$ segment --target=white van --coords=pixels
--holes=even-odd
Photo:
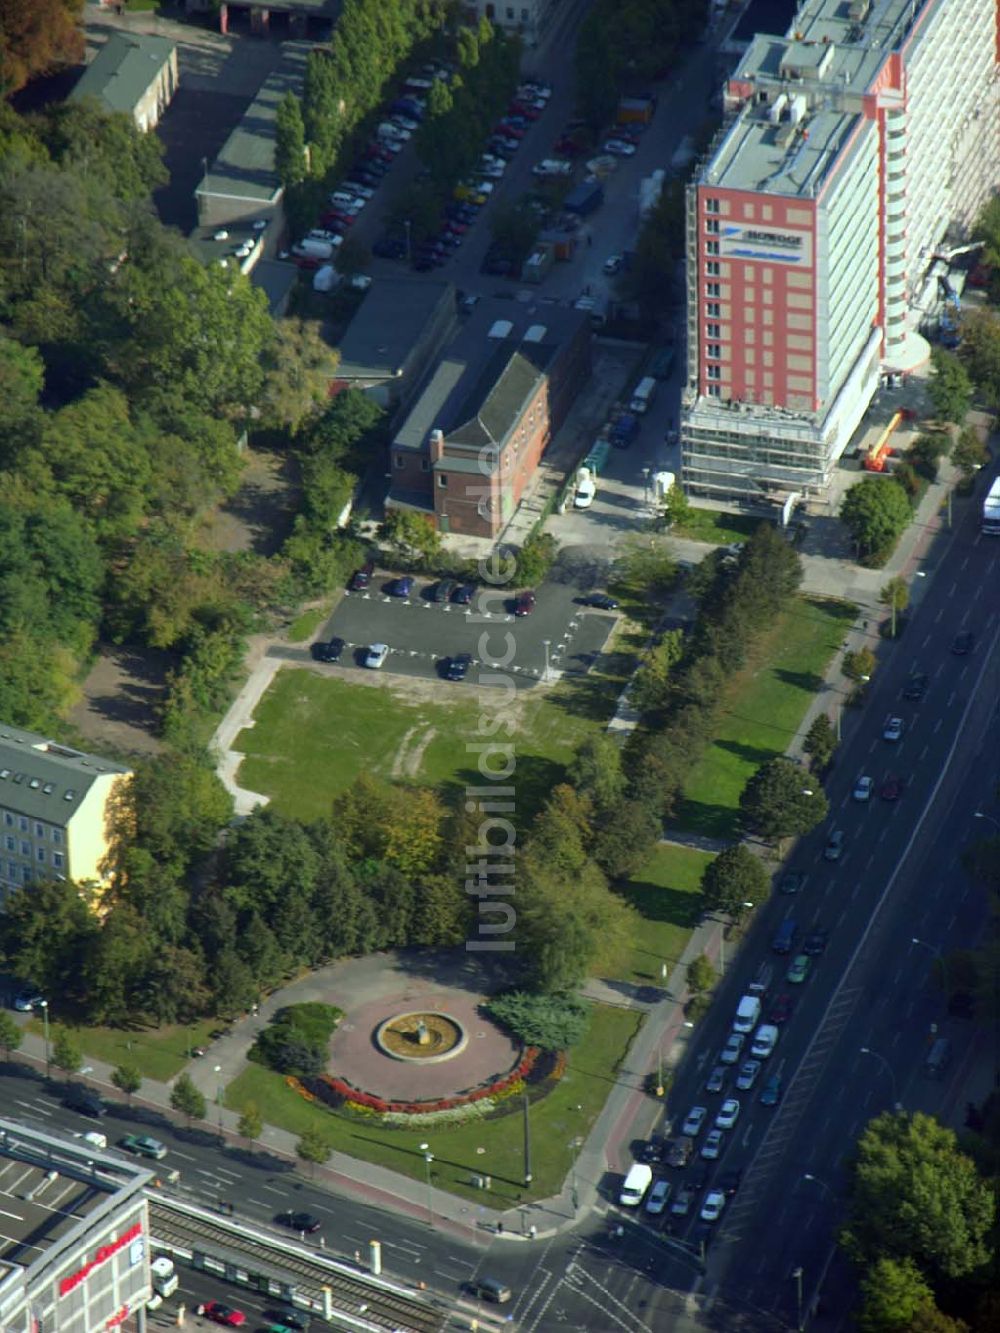
[[[645,376],[639,383],[634,391],[630,404],[630,412],[643,415],[648,409],[654,398],[657,386],[657,380],[652,376]]]
[[[762,1008],[760,999],[754,995],[744,995],[741,999],[738,1006],[733,1024],[734,1031],[748,1035],[754,1028],[759,1020]]]
[[[573,503],[575,508],[580,509],[590,508],[596,495],[596,485],[592,472],[586,467],[581,467],[578,471]]]
[[[619,1202],[622,1206],[633,1207],[638,1207],[650,1186],[652,1181],[652,1169],[648,1164],[636,1163],[630,1169],[624,1180],[620,1193]]]

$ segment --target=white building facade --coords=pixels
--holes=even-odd
[[[784,39],[757,35],[725,90],[726,122],[689,189],[687,226],[688,378],[682,413],[682,481],[690,493],[751,504],[782,503],[791,495],[814,496],[824,492],[831,469],[852,438],[884,374],[910,370],[928,359],[930,347],[917,331],[927,313],[928,276],[942,271],[941,253],[964,239],[1000,179],[997,10],[993,0],[820,0],[800,11]]]

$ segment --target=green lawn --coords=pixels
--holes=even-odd
[[[668,530],[670,536],[700,541],[717,545],[726,545],[746,540],[758,527],[763,520],[757,517],[691,506],[687,518]]]
[[[303,642],[310,639],[329,614],[329,609],[317,608],[311,608],[300,614],[289,627],[287,633],[288,640],[294,643]]]
[[[190,1058],[190,1050],[194,1047],[207,1044],[209,1032],[221,1026],[219,1019],[205,1019],[188,1026],[165,1026],[161,1028],[128,1030],[103,1027],[77,1027],[61,1021],[53,1021],[51,1028],[64,1027],[86,1058],[105,1062],[114,1067],[124,1064],[132,1064],[139,1068],[144,1077],[166,1082],[178,1074]],[[43,1021],[33,1017],[28,1024],[28,1029],[40,1036],[44,1034]]]
[[[485,711],[491,719],[503,716],[503,695],[497,691],[497,711],[483,708],[480,697],[489,703],[493,691],[452,691],[444,702],[415,702],[392,690],[359,685],[287,667],[281,671],[255,712],[256,725],[240,733],[235,747],[247,756],[239,771],[240,784],[269,796],[277,810],[308,820],[327,813],[332,798],[351,784],[363,770],[388,779],[412,780],[437,787],[446,799],[470,784],[480,784],[475,746],[484,740],[477,724]],[[578,684],[567,679],[551,691],[521,691],[509,709],[516,765],[517,820],[525,822],[559,781],[577,745],[591,732],[602,729],[611,715],[621,681],[594,674]],[[495,737],[506,742],[508,734],[502,726]]]
[[[798,728],[805,711],[822,682],[823,673],[856,615],[856,607],[846,602],[799,598],[778,622],[755,654],[756,665],[737,676],[719,718],[716,738],[690,777],[675,823],[678,828],[720,838],[735,838],[739,796],[749,777],[762,763],[784,752]]]
[[[426,1169],[420,1143],[430,1143],[434,1156],[432,1184],[480,1203],[503,1208],[524,1199],[544,1198],[557,1193],[571,1166],[571,1141],[589,1134],[617,1077],[617,1072],[642,1021],[633,1011],[595,1005],[586,1038],[570,1056],[565,1075],[546,1097],[532,1104],[530,1113],[533,1181],[531,1187],[523,1187],[523,1120],[519,1110],[497,1119],[472,1121],[464,1125],[412,1131],[380,1129],[377,1120],[351,1121],[306,1100],[286,1085],[282,1076],[258,1066],[250,1066],[226,1088],[226,1105],[240,1111],[248,1101],[256,1102],[265,1122],[299,1135],[310,1126],[321,1126],[332,1148],[424,1181]],[[469,1184],[473,1173],[493,1178],[489,1195]]]
[[[713,859],[711,854],[685,847],[660,844],[647,864],[618,889],[642,916],[641,926],[623,978],[639,984],[660,984],[662,977],[662,966],[665,962],[670,972],[679,960],[699,916],[699,893],[701,876],[706,865]]]

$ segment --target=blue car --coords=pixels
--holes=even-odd
[[[400,598],[408,598],[412,592],[413,580],[410,576],[404,576],[391,581],[387,586],[386,591],[390,596]]]

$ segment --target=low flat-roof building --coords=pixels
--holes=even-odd
[[[276,170],[274,156],[276,114],[283,97],[289,92],[301,97],[311,43],[287,42],[282,45],[281,61],[264,82],[250,106],[205,174],[195,192],[199,221],[204,227],[219,227],[231,224],[246,224],[257,218],[275,217],[283,195],[283,189]]]
[[[218,13],[219,31],[227,33],[242,20],[248,23],[251,32],[265,37],[277,26],[282,25],[294,36],[303,37],[318,27],[320,35],[332,26],[341,11],[343,0],[220,0],[186,0],[186,13]]]
[[[551,438],[559,428],[590,371],[591,327],[586,312],[554,306],[537,307],[498,301],[483,301],[448,347],[411,410],[394,434],[391,450],[391,476],[387,507],[411,509],[428,514],[440,531],[495,539],[509,523]]]
[[[77,883],[105,881],[104,865],[110,845],[109,809],[122,785],[131,778],[131,770],[121,764],[68,747],[35,733],[0,724],[0,906],[13,891],[39,879],[70,879]]]
[[[140,130],[145,132],[154,128],[176,92],[178,84],[178,66],[176,44],[170,39],[154,36],[116,31],[111,34],[82,74],[70,95],[70,101],[93,96],[109,110],[123,112],[131,116]]]
[[[70,1140],[0,1118],[0,1206],[4,1215],[0,1236],[0,1327],[13,1333],[44,1330],[48,1333],[95,1333],[116,1328],[135,1317],[151,1297],[149,1220],[145,1189],[153,1174],[142,1166],[110,1157],[83,1140]]]
[[[355,388],[366,392],[390,412],[409,402],[431,363],[457,326],[456,293],[449,282],[402,277],[374,280],[341,340],[334,388]]]

